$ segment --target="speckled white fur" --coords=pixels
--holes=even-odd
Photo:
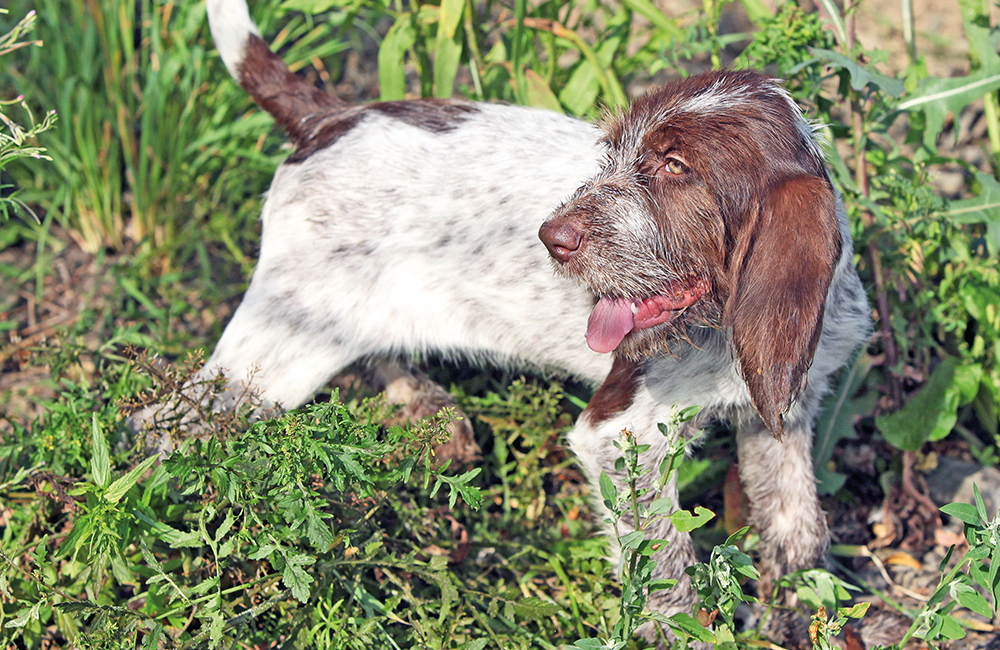
[[[263,235],[259,260],[248,292],[205,367],[207,372],[223,368],[231,378],[243,378],[256,366],[255,384],[267,401],[290,407],[303,403],[336,372],[358,359],[430,351],[482,362],[556,370],[599,383],[610,369],[610,357],[590,351],[583,336],[593,299],[586,290],[553,274],[546,250],[537,239],[538,228],[552,210],[598,168],[600,132],[594,126],[552,113],[524,108],[483,104],[452,132],[436,134],[372,112],[335,144],[300,162],[279,167],[263,210]]]

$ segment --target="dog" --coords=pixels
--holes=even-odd
[[[781,85],[753,71],[727,71],[699,74],[652,91],[600,127],[552,112],[497,104],[421,99],[350,106],[292,74],[261,38],[243,0],[208,0],[210,27],[221,57],[234,78],[285,130],[295,149],[274,176],[262,213],[263,231],[259,260],[247,293],[202,372],[226,371],[235,388],[253,367],[253,387],[269,405],[299,406],[343,367],[366,359],[394,377],[413,378],[398,358],[430,352],[453,358],[562,373],[599,386],[569,437],[569,444],[592,481],[604,470],[613,475],[617,450],[612,444],[625,429],[650,448],[642,462],[657,467],[669,443],[656,428],[676,406],[702,406],[685,435],[712,420],[730,421],[736,429],[740,477],[750,504],[750,521],[760,533],[760,591],[768,595],[779,575],[822,563],[828,542],[827,524],[817,497],[811,455],[812,426],[831,376],[868,337],[869,305],[852,262],[853,247],[841,200],[831,182],[815,133]],[[679,578],[676,588],[655,593],[649,606],[665,615],[689,609],[695,600],[682,569],[696,559],[689,538],[662,519],[647,534],[670,542],[659,556],[655,576]],[[677,501],[676,485],[669,484],[664,495]]]

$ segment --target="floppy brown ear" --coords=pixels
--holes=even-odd
[[[783,417],[802,388],[821,333],[825,299],[841,250],[841,238],[837,222],[834,194],[826,178],[804,175],[785,179],[771,186],[755,219],[750,220],[739,235],[731,262],[731,292],[725,308],[725,322],[732,332],[732,339],[738,361],[754,405],[771,433],[780,439],[783,432]]]

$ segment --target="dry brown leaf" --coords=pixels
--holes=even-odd
[[[883,558],[884,564],[905,566],[917,569],[922,569],[922,564],[908,553],[901,551],[896,551]]]
[[[935,530],[934,535],[935,543],[947,547],[954,546],[961,548],[967,545],[967,540],[963,534],[947,528],[942,527]]]

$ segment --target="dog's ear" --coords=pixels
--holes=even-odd
[[[841,250],[841,238],[837,222],[835,197],[828,181],[820,177],[803,175],[781,180],[768,188],[757,212],[745,222],[730,259],[730,294],[725,307],[725,324],[730,328],[737,359],[755,407],[771,433],[780,439],[783,432],[783,417],[802,388],[821,333],[825,299]]]

